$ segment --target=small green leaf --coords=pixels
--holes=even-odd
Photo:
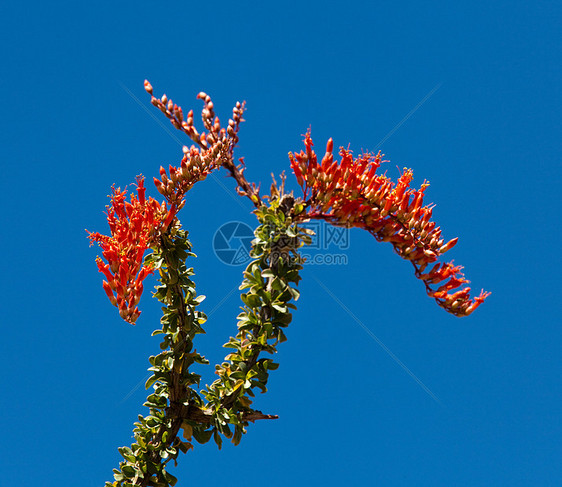
[[[201,444],[204,444],[208,442],[211,438],[213,434],[213,430],[206,430],[206,431],[199,428],[194,428],[193,431],[193,436],[196,441]]]

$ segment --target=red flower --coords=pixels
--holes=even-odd
[[[138,176],[137,181],[137,197],[131,195],[130,202],[126,202],[126,190],[114,189],[111,198],[111,205],[107,207],[107,218],[110,228],[111,235],[107,236],[99,233],[88,233],[91,243],[97,242],[102,249],[102,254],[107,264],[98,256],[97,261],[98,268],[105,276],[107,281],[103,280],[103,288],[112,304],[118,307],[121,317],[126,321],[134,324],[140,313],[138,305],[143,289],[142,282],[148,274],[154,272],[147,266],[143,266],[143,257],[146,250],[157,243],[160,232],[164,230],[163,221],[169,213],[164,202],[161,206],[154,198],[145,198],[144,178]]]
[[[441,234],[441,229],[431,219],[433,206],[423,206],[424,193],[429,184],[425,181],[419,189],[409,187],[413,177],[413,171],[406,168],[396,183],[376,172],[382,162],[381,153],[373,154],[367,153],[355,158],[350,151],[340,148],[341,162],[334,161],[332,138],[328,141],[325,155],[319,165],[316,153],[312,150],[313,142],[308,132],[304,140],[306,151],[295,154],[289,153],[292,168],[299,184],[303,190],[307,208],[304,218],[324,219],[337,226],[355,226],[367,230],[379,241],[391,242],[396,253],[413,264],[417,277],[422,280],[429,295],[448,312],[458,316],[468,316],[491,294],[483,291],[479,296],[471,300],[468,287],[453,293],[449,292],[468,282],[461,272],[462,267],[447,263],[436,263],[429,272],[425,273],[426,268],[457,243],[457,238],[445,243]],[[430,285],[448,281],[435,290]]]

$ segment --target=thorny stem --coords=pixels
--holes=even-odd
[[[247,196],[252,202],[256,208],[260,207],[262,203],[259,193],[259,186],[256,186],[255,183],[250,184],[243,174],[245,168],[244,165],[243,159],[240,159],[241,165],[236,167],[231,157],[229,158],[225,158],[222,162],[222,166],[229,171],[231,176],[236,182],[238,186],[237,189],[238,193],[243,196]]]

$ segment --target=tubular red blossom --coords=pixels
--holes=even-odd
[[[297,154],[289,153],[291,167],[303,192],[307,210],[300,218],[323,219],[337,226],[353,226],[365,229],[379,241],[389,241],[398,255],[412,263],[417,277],[424,283],[428,295],[432,297],[448,312],[457,316],[468,316],[491,294],[483,292],[471,301],[468,288],[452,292],[468,281],[461,272],[462,267],[447,263],[436,263],[429,272],[423,273],[428,265],[434,263],[446,252],[456,245],[458,238],[454,238],[445,244],[440,229],[431,220],[433,206],[423,206],[424,192],[429,185],[425,180],[419,189],[410,188],[414,172],[406,168],[396,183],[376,172],[382,161],[382,153],[372,154],[366,153],[354,158],[351,151],[340,148],[341,162],[333,161],[333,142],[330,138],[320,165],[313,150],[313,142],[308,131],[304,140],[306,151]],[[436,290],[431,288],[431,284],[436,284],[447,281]]]
[[[491,294],[490,292],[486,292],[483,290],[481,290],[481,294],[473,300],[472,304],[465,310],[465,315],[469,315]]]
[[[112,289],[108,282],[104,280],[102,283],[104,291],[105,291],[111,303],[116,306],[117,302]]]
[[[164,230],[163,221],[168,213],[166,206],[161,204],[152,198],[146,198],[145,193],[144,180],[140,175],[137,179],[137,196],[131,195],[130,202],[126,201],[126,191],[114,188],[111,197],[111,203],[107,208],[107,218],[111,232],[110,236],[89,232],[89,237],[91,244],[98,243],[102,249],[102,254],[108,263],[103,262],[101,258],[96,258],[99,271],[105,275],[107,282],[103,280],[103,287],[112,304],[118,307],[121,316],[130,323],[134,323],[140,314],[137,306],[142,290],[142,282],[148,274],[154,272],[151,268],[142,264],[143,255],[147,249],[157,244],[160,233]]]
[[[171,223],[176,214],[176,205],[174,204],[173,203],[167,215],[163,225],[164,229],[167,229]]]
[[[145,197],[146,189],[144,186],[144,180],[145,179],[138,175],[137,180],[137,190],[139,203],[142,205],[145,205]]]

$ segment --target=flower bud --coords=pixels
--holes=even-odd
[[[165,187],[161,181],[154,177],[154,183],[157,189],[157,191],[163,195],[166,195],[166,191]]]
[[[439,253],[441,253],[441,254],[446,252],[452,248],[456,245],[458,241],[458,237],[451,240],[446,244],[441,247],[440,246]]]
[[[177,183],[178,179],[178,175],[175,167],[171,166],[170,167],[170,179],[171,179],[173,183]]]

